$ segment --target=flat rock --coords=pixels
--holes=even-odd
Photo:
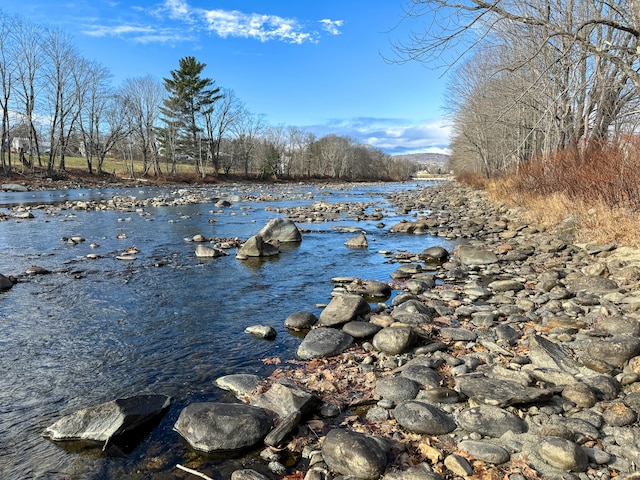
[[[407,378],[419,384],[420,385],[434,388],[439,387],[442,378],[436,371],[426,365],[412,364],[403,369],[401,373],[401,377]]]
[[[310,330],[297,350],[297,356],[304,360],[320,357],[326,357],[336,355],[347,349],[353,342],[353,337],[345,333],[333,328],[328,328],[318,328]]]
[[[301,388],[294,384],[289,384],[285,382],[280,383],[276,382],[266,392],[250,398],[250,404],[254,406],[263,408],[274,412],[283,418],[296,411],[306,414],[313,410],[319,403],[319,399],[311,393]]]
[[[330,431],[326,436],[322,445],[322,457],[332,471],[342,475],[371,480],[379,478],[384,472],[386,468],[388,447],[383,440],[356,432],[338,428]]]
[[[357,320],[359,316],[364,315],[370,311],[370,306],[362,296],[351,294],[346,294],[333,297],[329,304],[321,311],[319,318],[319,323],[324,326],[334,326]]]
[[[574,342],[572,346],[583,363],[585,358],[601,361],[616,367],[622,368],[625,362],[636,356],[640,353],[640,338],[633,337],[629,335],[614,335],[606,338],[585,338]]]
[[[368,242],[366,236],[363,234],[350,238],[343,244],[349,248],[356,249],[368,249]]]
[[[262,380],[260,376],[252,374],[232,374],[217,378],[215,381],[216,385],[221,389],[233,392],[236,396],[243,397],[256,389]]]
[[[206,452],[231,451],[250,447],[263,440],[273,425],[274,416],[264,409],[250,405],[208,402],[190,404],[182,410],[174,428],[194,449]]]
[[[458,245],[453,252],[455,257],[464,265],[485,265],[497,263],[499,261],[497,256],[492,252],[485,249],[485,248],[467,245]]]
[[[498,445],[483,441],[463,440],[458,445],[459,449],[467,452],[475,459],[494,464],[503,464],[510,460],[510,454],[506,449]]]
[[[196,257],[201,258],[216,258],[227,255],[227,253],[220,249],[211,247],[205,245],[199,244],[196,248],[195,253]]]
[[[554,393],[552,390],[540,388],[526,387],[519,383],[505,380],[489,378],[484,376],[470,376],[457,377],[456,382],[458,390],[465,395],[479,402],[491,405],[501,407],[520,404],[532,403],[549,399]]]
[[[480,406],[469,408],[462,411],[456,416],[457,422],[461,428],[470,432],[475,432],[487,437],[497,438],[509,431],[516,433],[521,433],[525,432],[527,428],[525,422],[518,416],[508,411],[498,407],[487,405],[480,405]]]
[[[245,332],[257,338],[260,338],[268,340],[272,340],[276,338],[277,332],[272,326],[268,325],[253,325],[245,328]]]
[[[369,322],[359,321],[353,321],[347,323],[342,327],[342,331],[357,339],[369,338],[375,335],[378,331],[382,330],[380,326]]]
[[[394,410],[394,416],[399,424],[411,432],[416,433],[430,435],[442,435],[455,430],[456,424],[453,418],[449,415],[435,406],[422,402],[414,400],[409,400],[399,404]]]
[[[114,438],[136,429],[156,418],[164,412],[170,405],[170,397],[163,395],[141,394],[108,402],[92,407],[79,410],[60,419],[45,430],[44,436],[53,440],[85,440],[101,442],[108,442]]]

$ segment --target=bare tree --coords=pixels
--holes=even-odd
[[[234,153],[237,157],[243,169],[245,177],[248,177],[253,155],[258,144],[258,140],[262,135],[266,128],[266,121],[264,115],[254,114],[243,109],[237,121],[233,124],[231,129],[235,146]]]
[[[16,75],[16,68],[17,58],[15,50],[15,43],[13,38],[10,34],[13,19],[0,14],[0,103],[1,117],[0,154],[3,170],[6,176],[9,174],[12,168],[11,161],[11,153],[9,133],[10,129],[10,125],[9,104]]]
[[[159,108],[164,98],[165,90],[162,84],[151,76],[126,79],[118,93],[123,110],[130,116],[132,132],[143,160],[143,175],[147,175],[150,170],[154,176],[161,173],[158,148],[156,141],[156,128],[160,115]]]
[[[213,107],[204,113],[207,137],[207,157],[211,158],[215,175],[217,174],[220,167],[220,151],[223,140],[233,128],[235,124],[241,121],[245,110],[244,106],[232,89],[221,89],[221,96],[213,105]],[[225,170],[227,174],[231,167],[230,165],[226,165]],[[226,158],[232,160],[233,156],[227,155]]]

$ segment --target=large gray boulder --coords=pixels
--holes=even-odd
[[[239,250],[236,256],[239,259],[245,259],[251,257],[267,257],[274,256],[279,254],[279,249],[275,246],[265,241],[259,234],[248,239]]]
[[[414,433],[430,435],[443,435],[456,429],[456,423],[451,416],[433,405],[414,400],[408,400],[399,404],[394,410],[394,417],[401,426]]]
[[[79,410],[60,419],[46,429],[43,435],[52,440],[84,440],[102,442],[108,442],[114,438],[136,429],[156,418],[170,406],[170,397],[163,395],[141,394],[126,398],[118,399],[95,406]]]
[[[238,450],[252,446],[263,440],[273,425],[274,415],[265,409],[249,405],[208,402],[190,404],[182,410],[174,428],[194,449],[206,452],[214,452]]]
[[[13,287],[13,282],[7,277],[1,274],[0,275],[0,291],[3,290],[7,290]]]
[[[370,307],[366,300],[359,295],[349,294],[334,296],[329,304],[324,308],[319,317],[319,323],[324,326],[334,326],[343,324],[355,320],[360,316],[364,315],[370,312]]]
[[[277,413],[282,418],[296,411],[300,411],[303,415],[312,411],[320,402],[318,398],[308,391],[303,389],[296,385],[283,382],[284,383],[274,383],[269,390],[264,393],[251,397],[250,401],[251,405],[267,409]]]
[[[298,348],[297,353],[298,357],[304,360],[321,357],[327,357],[339,354],[348,348],[353,342],[353,337],[343,332],[333,328],[317,328],[310,331],[306,336]]]
[[[376,479],[385,472],[387,461],[387,453],[389,449],[384,440],[351,431],[338,428],[330,431],[326,436],[322,448],[322,455],[324,460],[333,472],[343,475],[363,479]]]
[[[459,245],[454,250],[454,254],[463,265],[483,265],[498,263],[498,257],[492,252],[480,247],[468,245]]]
[[[272,219],[256,234],[261,237],[265,241],[276,245],[280,243],[296,243],[302,241],[302,236],[298,228],[292,220],[284,218],[275,218],[277,219]]]

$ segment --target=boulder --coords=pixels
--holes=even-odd
[[[272,219],[256,234],[259,236],[266,242],[276,245],[280,243],[296,243],[302,241],[302,236],[296,225],[292,220],[284,218],[275,218],[277,219]]]
[[[232,375],[227,375],[217,378],[215,382],[218,387],[224,390],[233,392],[236,396],[241,397],[245,396],[258,387],[262,379],[260,376],[252,374],[230,374]]]
[[[279,249],[275,246],[267,242],[260,236],[256,235],[248,239],[239,250],[237,254],[237,259],[245,259],[249,257],[267,257],[279,255]]]
[[[381,379],[375,389],[376,397],[389,400],[395,403],[399,403],[406,400],[414,400],[420,389],[420,385],[411,379],[399,376],[394,376]]]
[[[277,334],[276,330],[272,326],[266,325],[253,325],[245,328],[245,332],[257,338],[260,338],[268,340],[272,340],[276,338]]]
[[[319,323],[324,326],[335,326],[356,320],[360,316],[364,315],[370,312],[370,307],[364,298],[359,295],[347,294],[334,296],[329,304],[324,308],[319,317]]]
[[[196,257],[201,258],[215,258],[228,255],[227,253],[220,249],[211,247],[205,245],[199,244],[196,248],[195,253]]]
[[[588,457],[584,450],[577,444],[567,439],[556,437],[549,437],[542,440],[538,447],[538,452],[545,462],[554,467],[562,470],[569,471],[583,472],[587,470],[588,466]]]
[[[166,395],[141,394],[126,398],[118,399],[95,406],[79,410],[60,419],[46,429],[43,435],[52,440],[85,440],[109,443],[114,437],[121,436],[144,425],[157,417],[168,409],[171,399]]]
[[[28,187],[24,186],[24,185],[12,183],[7,183],[9,184],[2,184],[1,189],[5,191],[14,192],[26,192],[28,191]]]
[[[297,354],[301,359],[306,360],[313,358],[333,356],[343,352],[353,343],[353,337],[345,333],[333,328],[318,328],[312,330],[307,334],[297,350]]]
[[[384,440],[347,430],[337,428],[327,433],[322,446],[322,457],[332,471],[338,474],[363,479],[376,479],[385,472],[387,462],[387,453],[389,449]]]
[[[553,396],[554,391],[550,389],[528,387],[516,382],[482,376],[476,376],[470,375],[458,377],[456,382],[458,391],[480,403],[501,407],[520,404],[524,404],[547,400]]]
[[[0,275],[0,291],[3,290],[7,290],[13,287],[14,283],[7,277],[1,274]]]
[[[421,260],[427,264],[441,264],[445,262],[449,259],[449,252],[444,248],[440,246],[432,246],[422,251],[419,256]]]
[[[370,298],[387,298],[391,295],[392,291],[391,287],[386,283],[374,280],[360,280],[356,279],[344,285],[344,287],[348,292]]]
[[[318,318],[313,313],[309,312],[296,312],[289,315],[285,320],[285,327],[289,329],[297,331],[302,330],[307,330],[309,329],[318,322]]]
[[[368,242],[364,234],[360,235],[350,238],[343,244],[349,248],[358,249],[368,249]]]
[[[380,326],[369,322],[359,321],[354,321],[346,323],[342,328],[342,331],[346,333],[355,338],[359,339],[368,338],[374,336],[381,328]]]
[[[249,405],[209,402],[190,404],[182,410],[173,428],[195,449],[206,452],[234,451],[253,446],[264,439],[273,425],[274,415],[265,409]]]
[[[382,328],[374,337],[372,342],[375,348],[385,353],[392,355],[396,355],[404,353],[413,347],[415,343],[416,337],[411,328],[402,326],[391,326],[393,327]]]

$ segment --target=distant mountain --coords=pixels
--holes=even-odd
[[[417,164],[421,166],[437,166],[444,167],[448,163],[449,159],[449,155],[437,153],[417,153],[413,154],[406,154],[394,156],[396,158],[403,160],[409,161]]]

